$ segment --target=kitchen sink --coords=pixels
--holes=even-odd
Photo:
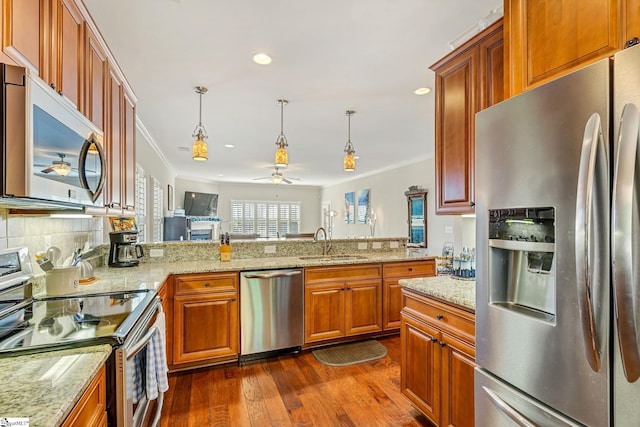
[[[316,255],[312,256],[302,256],[298,258],[302,260],[315,261],[338,261],[359,260],[366,259],[366,256],[350,255]]]

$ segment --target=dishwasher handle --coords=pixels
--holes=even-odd
[[[298,275],[302,274],[300,270],[293,270],[291,271],[277,271],[261,273],[247,273],[243,274],[243,278],[247,278],[268,279],[284,277],[289,277]]]

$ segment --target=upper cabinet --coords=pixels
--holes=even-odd
[[[430,67],[435,73],[435,86],[436,98],[435,113],[436,117],[435,154],[436,186],[436,214],[461,214],[474,212],[475,119],[475,113],[504,99],[503,42],[503,25],[500,19]]]
[[[41,44],[43,40],[45,29],[45,8],[41,7],[41,0],[2,0],[2,51],[6,59],[29,68],[37,74],[40,73],[41,63]]]
[[[73,0],[51,0],[51,47],[45,51],[49,55],[48,66],[48,73],[41,75],[56,91],[70,100],[78,109],[82,110],[82,100],[84,85],[83,77],[84,55],[84,37],[85,21],[79,9]]]
[[[506,82],[505,87],[510,97],[610,55],[623,48],[627,40],[640,36],[640,0],[572,0],[568,1],[546,0],[504,0],[504,7]]]

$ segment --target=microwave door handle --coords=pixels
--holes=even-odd
[[[481,386],[483,390],[492,403],[502,412],[506,415],[520,427],[538,427],[537,425],[528,419],[498,396],[496,392],[485,386]]]
[[[595,112],[586,123],[580,159],[576,200],[575,238],[576,280],[580,319],[586,358],[592,369],[597,373],[600,369],[600,356],[596,328],[596,322],[593,299],[599,295],[598,291],[606,282],[606,270],[593,260],[607,259],[606,248],[608,244],[608,236],[602,237],[597,235],[603,230],[608,230],[608,214],[609,204],[607,199],[609,191],[606,147],[602,133],[600,116]]]
[[[640,355],[638,345],[638,335],[635,305],[637,300],[634,290],[638,284],[637,272],[634,267],[638,257],[637,229],[638,209],[636,193],[640,163],[639,159],[638,144],[640,120],[640,113],[635,105],[629,104],[624,106],[620,122],[619,138],[617,142],[617,153],[613,189],[611,237],[612,257],[612,286],[614,295],[621,357],[625,375],[629,382],[635,382],[640,376]]]

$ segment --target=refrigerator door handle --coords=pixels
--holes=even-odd
[[[635,304],[637,304],[638,298],[634,291],[639,284],[637,267],[638,247],[637,235],[638,231],[638,190],[637,186],[640,181],[640,162],[638,148],[640,113],[634,104],[626,104],[623,109],[620,125],[613,189],[611,236],[611,246],[613,251],[611,259],[612,279],[618,330],[618,334],[622,363],[627,380],[634,383],[640,376],[640,353],[638,345],[638,335]]]
[[[600,351],[596,329],[597,322],[594,303],[598,295],[598,289],[606,285],[605,269],[598,267],[598,260],[607,255],[602,248],[603,242],[608,246],[608,236],[602,237],[598,234],[608,229],[609,220],[608,216],[609,206],[608,198],[609,190],[607,153],[601,126],[600,114],[593,113],[587,122],[585,128],[580,159],[576,200],[575,240],[576,278],[580,317],[586,358],[593,371],[598,372],[601,366]]]
[[[532,422],[498,396],[496,392],[485,386],[482,386],[482,388],[487,395],[491,402],[501,411],[506,415],[520,427],[539,427],[534,423]]]

